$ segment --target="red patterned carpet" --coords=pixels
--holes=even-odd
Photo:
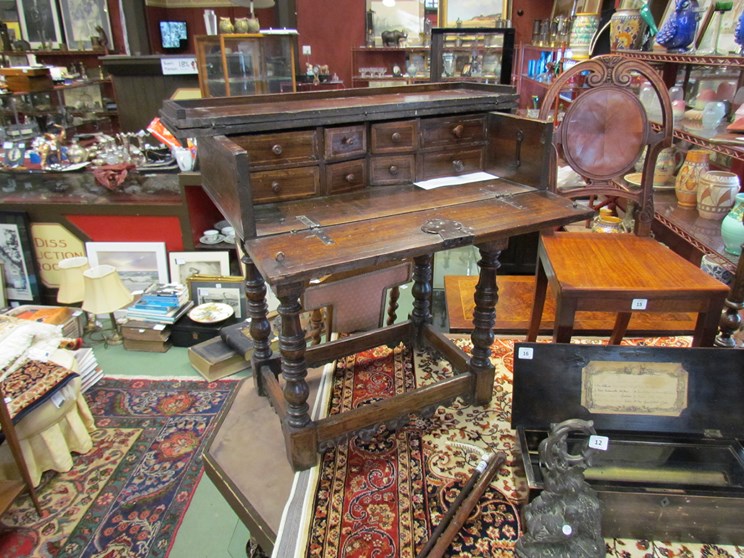
[[[39,518],[28,495],[21,496],[0,519],[0,557],[5,558],[68,558],[91,557],[114,558],[163,558],[167,556],[203,471],[201,457],[204,445],[226,403],[238,384],[234,381],[117,380],[103,379],[85,394],[96,421],[97,430],[93,433],[94,447],[88,454],[75,456],[73,469],[65,474],[46,473],[38,490],[43,513]]]
[[[521,528],[518,503],[525,489],[525,481],[515,472],[513,452],[516,442],[510,423],[513,341],[497,338],[492,348],[492,358],[496,368],[493,401],[488,407],[463,406],[459,400],[447,407],[439,407],[430,419],[412,417],[402,429],[393,433],[382,430],[364,440],[358,436],[323,454],[312,508],[307,539],[299,541],[297,555],[324,558],[345,557],[415,557],[470,475],[483,450],[491,448],[506,451],[508,459],[449,550],[449,556],[511,556]],[[415,374],[410,351],[401,349],[378,348],[357,354],[337,363],[333,382],[329,414],[337,413],[414,387],[426,385],[451,374],[450,367],[435,362],[428,353],[416,354]],[[714,545],[677,544],[613,539],[608,541],[608,555],[619,558],[650,557],[718,558],[744,556],[744,550]],[[689,337],[625,340],[625,344],[664,346],[689,346]],[[455,341],[467,351],[471,347],[468,339]],[[580,339],[587,343],[602,343],[601,339]]]

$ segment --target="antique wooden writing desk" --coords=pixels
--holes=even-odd
[[[167,101],[160,115],[178,137],[198,136],[200,165],[205,189],[232,225],[245,248],[251,336],[256,343],[252,363],[258,391],[268,397],[281,419],[288,459],[296,470],[314,466],[318,450],[351,433],[372,429],[381,424],[394,426],[416,412],[425,412],[460,395],[475,405],[490,401],[494,371],[489,359],[497,298],[496,275],[499,254],[510,237],[586,218],[592,213],[546,191],[552,125],[496,112],[513,108],[516,97],[511,87],[459,83],[186,101]],[[307,349],[299,319],[302,293],[310,280],[338,272],[359,271],[406,258],[414,260],[414,308],[408,321]],[[425,342],[440,351],[458,373],[452,379],[317,421],[309,419],[307,368],[375,346],[402,342],[417,345]],[[476,288],[472,356],[468,357],[430,327],[431,264],[434,252],[473,243],[481,253],[479,284]],[[267,283],[277,296],[282,323],[279,358],[271,354],[265,299]],[[413,185],[413,181],[466,174],[486,170],[499,178],[429,190]]]

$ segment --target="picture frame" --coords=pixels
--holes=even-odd
[[[111,265],[116,268],[124,283],[132,293],[141,292],[154,282],[163,283],[168,283],[168,269],[165,242],[86,242],[86,251],[90,266]]]
[[[38,48],[43,47],[51,50],[52,46],[61,44],[63,40],[56,0],[15,0],[22,37],[29,43],[32,48]]]
[[[169,252],[169,266],[171,282],[186,284],[189,277],[193,275],[210,276],[230,276],[229,251],[195,251],[193,252]]]
[[[0,212],[0,260],[4,265],[5,295],[9,301],[19,301],[37,303],[41,303],[38,265],[33,252],[33,246],[30,233],[30,224],[27,214],[22,212]]]
[[[186,282],[189,294],[195,305],[211,302],[216,302],[228,304],[233,308],[235,317],[243,320],[248,318],[248,302],[246,296],[246,287],[244,278],[237,276],[220,276],[192,275],[187,278]]]
[[[717,45],[718,51],[724,54],[738,54],[741,48],[735,41],[735,31],[738,20],[744,10],[744,0],[734,0],[732,9],[722,14],[720,21],[720,32]],[[718,16],[715,14],[714,9],[715,2],[710,1],[707,11],[704,17],[706,26],[702,27],[703,19],[699,25],[700,28],[696,37],[696,45],[699,53],[710,53],[717,47],[714,43],[716,29],[719,24]]]
[[[461,27],[495,27],[498,20],[511,18],[509,0],[472,0],[468,2],[464,2],[457,0],[440,0],[439,22],[441,27],[458,27],[458,21]]]
[[[103,29],[110,44],[112,44],[112,33],[106,0],[59,0],[67,47],[72,50],[91,50],[93,46],[91,37],[98,36],[97,25]]]
[[[372,14],[372,22],[376,43],[381,45],[381,33],[387,31],[400,30],[407,34],[406,41],[410,44],[416,44],[420,42],[420,36],[423,32],[424,6],[419,0],[396,0],[394,6],[386,6],[382,0],[369,0],[369,9]]]
[[[4,264],[0,261],[0,310],[4,309],[8,307],[8,299],[6,295],[5,281],[4,268]]]
[[[554,0],[553,6],[551,14],[551,19],[560,16],[570,17],[573,8],[574,0]],[[576,3],[575,15],[579,13],[600,13],[602,2],[601,0],[578,0]]]

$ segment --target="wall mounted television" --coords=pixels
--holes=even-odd
[[[159,21],[162,48],[168,50],[176,50],[186,48],[188,43],[188,30],[186,21],[169,21]]]

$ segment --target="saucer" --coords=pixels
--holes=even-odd
[[[229,235],[231,236],[225,236],[223,241],[226,243],[232,244],[235,243],[235,236],[233,235]]]
[[[222,235],[217,235],[211,237],[203,236],[198,240],[203,244],[216,244],[224,241],[225,237]]]

